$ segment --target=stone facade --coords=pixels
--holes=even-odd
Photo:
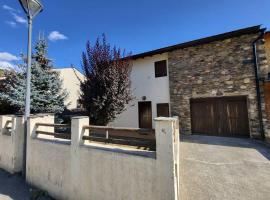
[[[265,138],[267,142],[270,142],[270,115],[268,115],[266,114],[270,112],[269,107],[270,102],[269,99],[265,98],[265,95],[268,95],[269,97],[269,91],[262,89],[265,89],[266,84],[270,84],[269,81],[268,73],[270,72],[269,66],[270,62],[270,34],[269,32],[265,34],[264,39],[264,40],[259,41],[258,45],[257,46],[258,61],[260,68],[260,72],[261,72],[260,76],[264,78],[264,80],[261,84],[262,106],[262,113],[263,117],[264,127]],[[266,93],[264,92],[268,92],[268,94],[264,94]],[[266,102],[268,105],[269,106],[266,106]],[[264,101],[268,100],[267,102]]]
[[[260,137],[260,131],[255,79],[253,49],[252,42],[259,37],[259,34],[248,34],[223,40],[215,41],[210,43],[179,49],[178,49],[168,53],[169,74],[170,86],[170,98],[172,115],[176,115],[180,117],[180,125],[182,133],[191,134],[190,98],[212,97],[233,96],[247,96],[248,114],[251,137]],[[264,45],[262,40],[258,43],[259,63],[261,67],[261,76],[266,76],[268,69],[267,63],[265,60]],[[264,121],[266,124],[266,120],[264,116]]]
[[[265,41],[265,47],[268,63],[270,60],[270,32],[267,32],[264,37]]]

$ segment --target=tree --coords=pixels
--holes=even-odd
[[[31,69],[32,73],[31,80],[31,113],[58,113],[63,111],[65,107],[64,102],[67,96],[67,92],[62,89],[62,82],[57,71],[52,70],[51,60],[47,58],[47,44],[44,39],[40,39],[37,43],[35,47],[35,52],[32,56],[32,64]],[[24,111],[25,101],[26,75],[26,60],[22,54],[23,63],[19,67],[20,70],[18,71],[13,70],[5,71],[5,78],[2,83],[2,86],[0,90],[0,104],[7,104],[12,107],[15,108],[16,112],[21,113]]]
[[[102,43],[98,37],[94,46],[91,46],[89,40],[86,45],[86,51],[82,53],[82,66],[84,74],[86,78],[81,84],[80,89],[81,87],[80,103],[82,104],[90,118],[91,124],[102,125],[106,125],[115,119],[117,115],[118,115],[124,111],[127,104],[132,100],[130,76],[131,70],[131,61],[127,55],[126,57],[125,51],[121,51],[121,49],[113,48],[107,43],[104,33]]]
[[[1,65],[0,68],[0,81],[4,75],[4,69],[2,69]]]

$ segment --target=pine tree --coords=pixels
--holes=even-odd
[[[52,70],[52,64],[51,60],[47,58],[47,43],[45,39],[40,39],[37,43],[35,47],[35,52],[32,56],[31,77],[31,113],[58,113],[62,112],[65,108],[64,101],[67,96],[67,92],[62,89],[62,82],[57,71]],[[6,79],[2,82],[3,86],[0,90],[0,104],[8,104],[12,107],[16,108],[15,110],[21,114],[24,110],[25,99],[26,77],[26,61],[24,58],[24,54],[22,57],[24,63],[19,66],[20,71],[6,71],[5,74]]]
[[[117,115],[121,113],[125,110],[126,106],[133,98],[131,92],[131,84],[130,80],[131,66],[130,58],[126,57],[124,52],[122,54],[120,49],[112,48],[110,46],[106,41],[104,34],[101,44],[98,38],[94,46],[91,46],[88,41],[86,45],[86,51],[82,55],[83,70],[86,78],[85,81],[81,82],[81,92],[80,101],[83,106],[89,115],[91,124],[102,125],[106,125],[115,119]]]

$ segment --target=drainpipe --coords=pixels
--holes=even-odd
[[[256,88],[257,98],[258,106],[259,122],[261,133],[261,137],[264,141],[265,138],[265,135],[263,122],[262,111],[261,95],[260,90],[260,82],[259,65],[257,53],[257,42],[261,39],[263,38],[264,34],[266,29],[262,29],[261,32],[260,36],[252,43],[253,46],[254,62],[255,67],[254,67],[256,83]]]

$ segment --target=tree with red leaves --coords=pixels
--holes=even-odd
[[[132,99],[130,75],[131,71],[131,64],[130,53],[126,57],[125,51],[121,51],[121,49],[113,48],[107,42],[104,34],[101,42],[98,37],[94,46],[91,46],[89,40],[86,45],[86,51],[82,53],[82,66],[85,77],[85,80],[81,82],[80,88],[81,88],[80,102],[86,111],[90,118],[90,123],[96,125],[106,125],[111,122],[121,113],[125,110],[126,106]]]

